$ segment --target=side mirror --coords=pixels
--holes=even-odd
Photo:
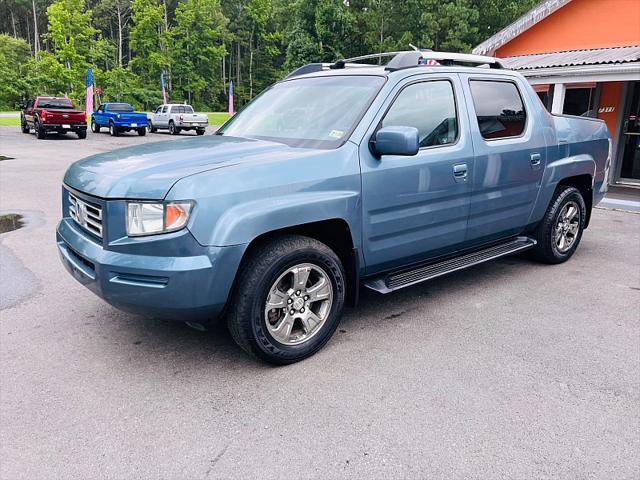
[[[372,153],[378,157],[385,155],[393,155],[412,156],[417,154],[419,150],[419,133],[417,128],[404,126],[390,126],[379,129],[376,133],[371,143],[371,147]]]

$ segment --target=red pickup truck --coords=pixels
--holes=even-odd
[[[34,129],[38,139],[44,139],[47,133],[55,132],[58,133],[65,133],[72,131],[76,133],[80,139],[86,138],[87,132],[86,112],[75,109],[70,99],[66,98],[50,97],[40,96],[28,101],[21,111],[21,128],[23,133],[30,133],[31,128]]]

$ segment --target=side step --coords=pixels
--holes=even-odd
[[[463,269],[482,263],[534,247],[537,243],[534,239],[527,237],[518,237],[509,241],[457,257],[451,258],[435,263],[417,265],[412,268],[398,270],[363,281],[365,286],[380,293],[387,293]]]

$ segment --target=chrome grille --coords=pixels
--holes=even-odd
[[[86,230],[102,239],[102,208],[97,205],[88,203],[78,198],[70,192],[68,192],[69,208],[69,215],[73,218],[76,223]]]

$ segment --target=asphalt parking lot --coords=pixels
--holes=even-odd
[[[60,213],[60,183],[67,165],[83,156],[135,143],[177,140],[165,134],[113,138],[89,133],[87,140],[57,138],[41,141],[14,128],[0,127],[0,155],[13,158],[0,161],[0,213],[23,213],[27,225],[0,237],[1,304],[0,321],[0,479],[77,479],[109,478],[196,479],[216,478],[307,479],[473,478],[484,479],[640,479],[640,214],[597,209],[573,260],[558,266],[542,266],[523,256],[506,258],[386,296],[363,292],[361,306],[348,311],[333,340],[317,355],[299,364],[274,369],[244,356],[221,325],[203,333],[177,323],[142,318],[115,310],[70,278],[58,260],[54,232]]]

